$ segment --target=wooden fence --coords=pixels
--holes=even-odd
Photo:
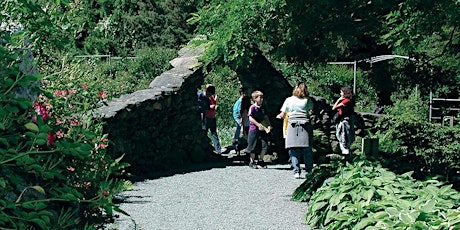
[[[437,98],[433,98],[431,93],[430,98],[429,121],[431,122],[435,121],[436,122],[440,122],[443,126],[446,125],[452,126],[460,123],[460,119],[459,115],[460,111],[460,99]]]

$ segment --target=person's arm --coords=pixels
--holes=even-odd
[[[249,118],[250,122],[257,126],[260,131],[263,131],[264,130],[264,126],[260,123],[255,120],[252,116],[249,116]]]
[[[276,117],[276,118],[281,119],[283,119],[285,115],[285,112],[280,112]]]
[[[344,99],[346,98],[341,97],[338,99],[337,100],[334,105],[333,104],[332,110],[335,110],[340,107],[344,105],[340,102]]]
[[[287,104],[288,99],[286,99],[283,104],[280,110],[280,112],[276,117],[276,118],[281,119],[283,119],[286,113],[288,105]]]
[[[217,108],[217,95],[216,97],[212,96],[210,98],[210,102],[211,101],[212,101],[213,98],[214,100],[214,104],[211,103],[210,108],[211,109],[212,109],[216,110]],[[211,98],[212,97],[212,99]]]

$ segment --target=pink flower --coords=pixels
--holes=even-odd
[[[54,144],[54,143],[56,139],[56,135],[55,135],[51,133],[53,132],[49,131],[46,133],[48,134],[47,141],[48,146],[49,146],[53,148],[55,147]]]
[[[100,149],[104,149],[109,145],[103,144],[101,143],[100,145],[99,143],[97,147]]]
[[[76,92],[73,90],[69,89],[68,92],[69,95],[74,94]]]
[[[75,170],[75,168],[70,166],[68,166],[67,169],[68,170],[72,172],[76,171]]]
[[[56,134],[57,138],[63,138],[65,135],[65,133],[61,130],[57,131]]]
[[[79,121],[75,119],[76,120],[69,120],[70,125],[75,126],[77,126],[81,123]]]
[[[53,92],[53,96],[65,97],[67,95],[67,91],[65,90],[56,90]]]
[[[102,99],[106,99],[108,97],[107,93],[106,93],[102,91],[98,93],[98,97]]]
[[[83,84],[82,83],[81,88],[85,89],[89,88],[89,86],[85,84]]]
[[[86,181],[86,183],[85,181],[83,185],[87,188],[91,185],[91,182]]]
[[[49,117],[49,116],[46,110],[45,106],[41,105],[39,102],[36,102],[33,106],[34,109],[37,114],[42,116],[42,120],[44,120],[44,121],[48,119]]]

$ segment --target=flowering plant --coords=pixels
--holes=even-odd
[[[43,76],[22,73],[19,69],[18,60],[10,50],[0,47],[0,51],[6,58],[1,60],[0,66],[11,67],[0,71],[0,211],[0,227],[8,229],[44,229],[59,228],[86,229],[94,228],[113,217],[113,210],[122,211],[115,206],[112,200],[114,195],[123,189],[124,182],[115,178],[128,166],[119,159],[113,159],[105,153],[109,141],[102,129],[102,123],[95,114],[91,113],[98,101],[107,98],[107,93],[89,86],[70,88],[43,80]],[[24,90],[28,92],[29,97],[19,93]]]

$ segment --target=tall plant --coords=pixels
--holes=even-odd
[[[0,47],[1,60],[0,84],[0,227],[7,229],[89,229],[96,228],[103,220],[112,218],[113,211],[118,209],[112,201],[113,195],[122,189],[123,182],[114,178],[127,166],[119,161],[122,159],[112,159],[104,153],[108,141],[101,128],[102,124],[94,115],[87,113],[105,94],[95,92],[83,85],[79,88],[68,88],[64,86],[58,90],[40,87],[49,83],[42,80],[42,76],[31,70],[35,66],[29,51],[34,51],[36,47],[46,47],[41,43],[37,46],[35,38],[43,36],[45,31],[51,34],[59,32],[48,18],[44,7],[28,1],[7,1],[0,17],[2,22],[9,21],[9,25],[21,29],[16,31],[2,28],[2,37],[4,45]],[[35,20],[34,25],[26,20],[33,16],[46,17],[41,20]],[[23,42],[29,38],[30,44]]]

